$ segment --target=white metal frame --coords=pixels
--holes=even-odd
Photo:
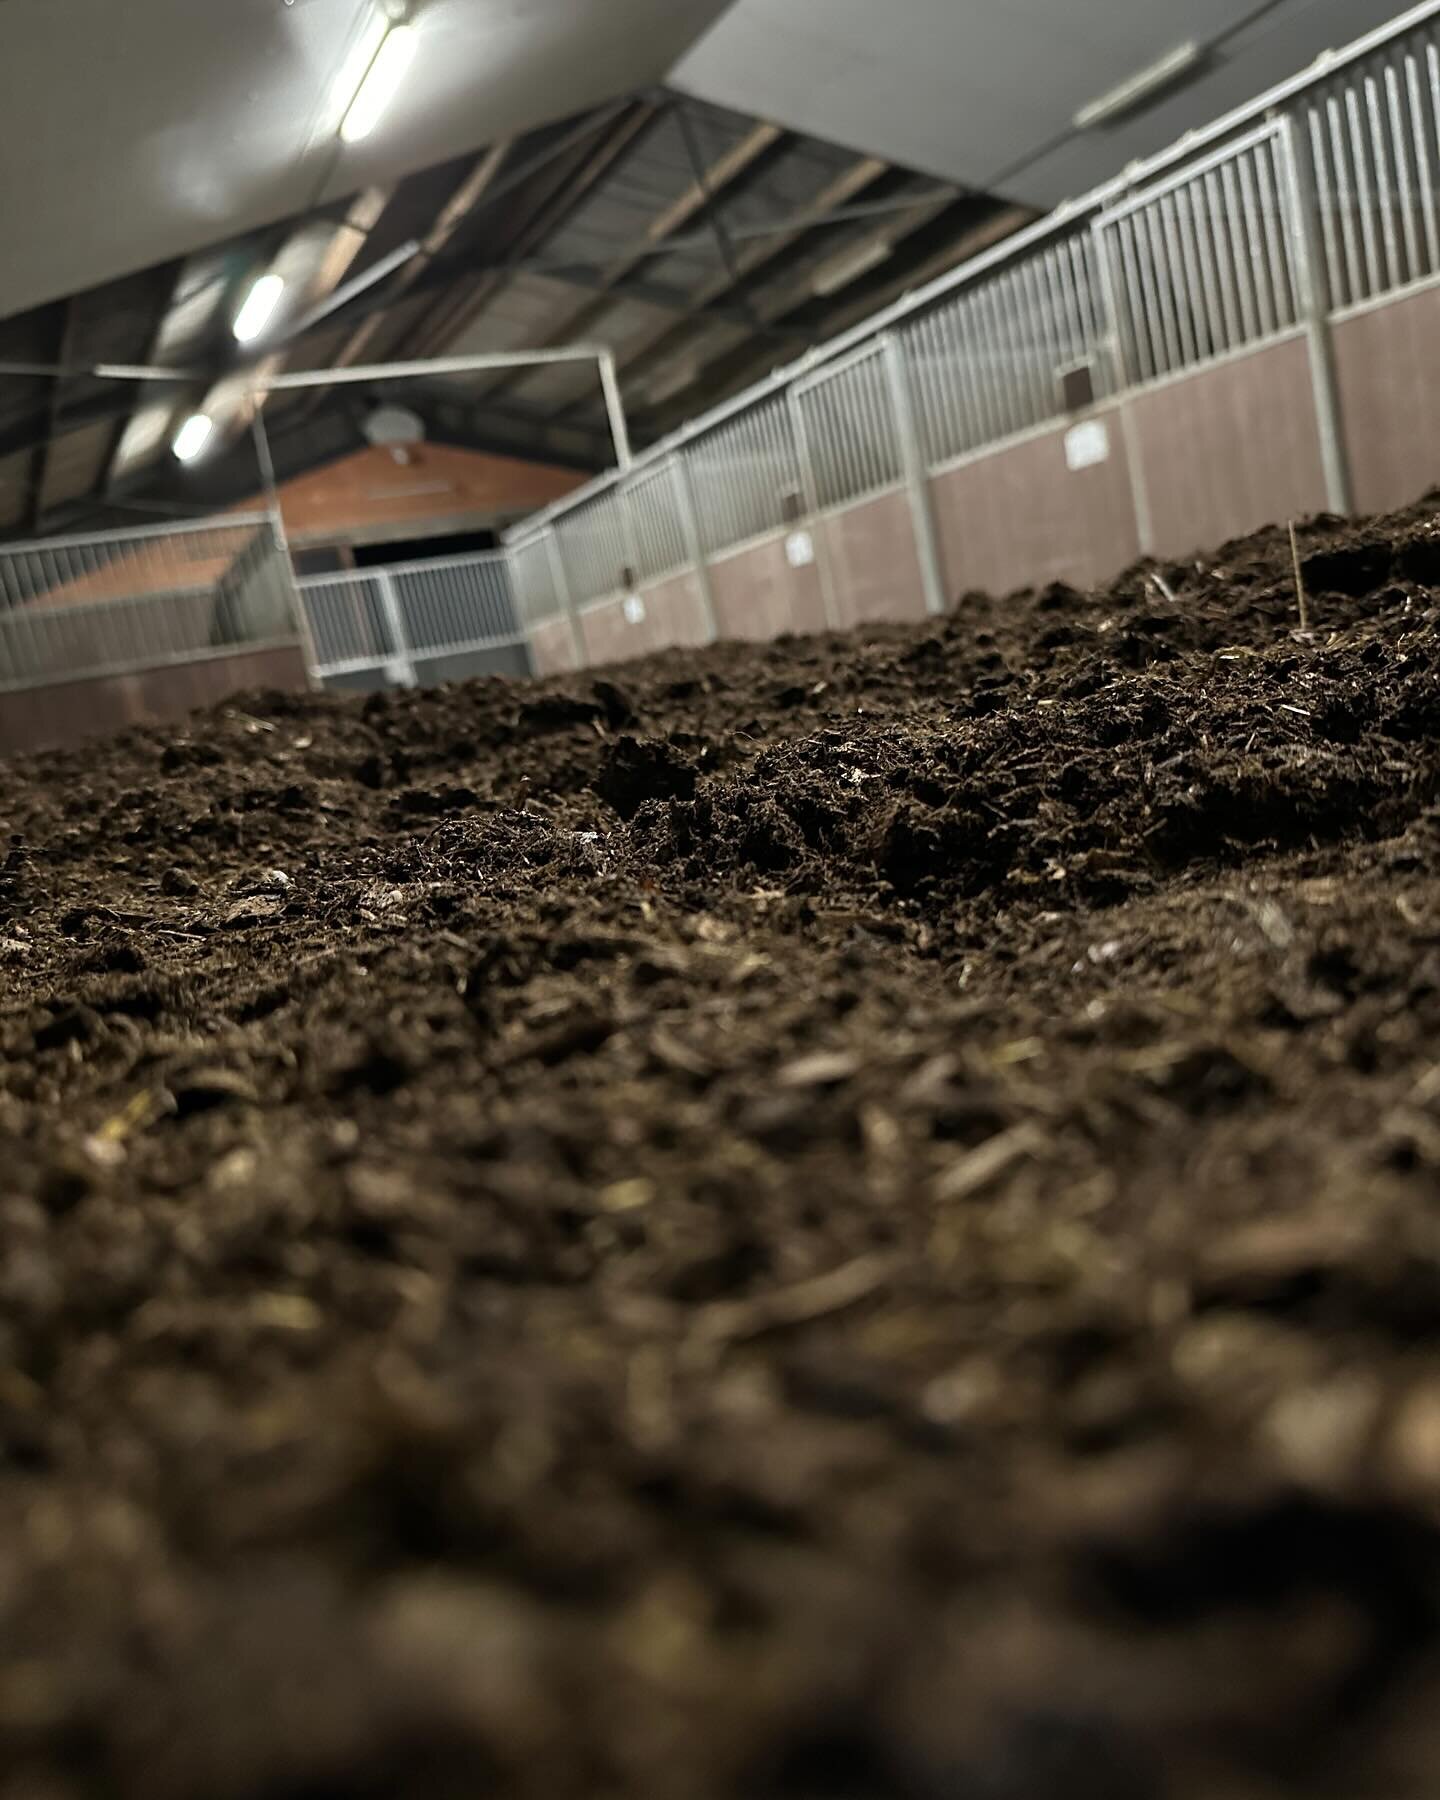
[[[382,668],[393,683],[413,687],[418,681],[417,664],[527,644],[529,631],[516,597],[506,552],[486,551],[464,556],[366,567],[301,578],[297,584],[317,644],[315,673],[323,681]],[[355,623],[355,654],[333,655],[345,628],[324,605],[332,594],[352,599],[363,615]],[[475,594],[476,580],[494,589]]]
[[[277,514],[267,512],[229,515],[109,533],[90,533],[0,546],[0,662],[0,690],[13,691],[208,660],[243,651],[307,646],[306,628]],[[71,596],[101,577],[122,590],[90,598]],[[248,619],[241,621],[230,582],[243,576]],[[127,573],[135,591],[123,591]],[[246,565],[258,547],[260,561]]]
[[[1340,309],[1326,272],[1349,229],[1367,275],[1364,307],[1382,277],[1386,301],[1440,279],[1440,54],[1432,24],[1440,19],[1440,0],[1423,0],[1411,10],[1178,142],[891,305],[667,436],[627,469],[609,472],[537,512],[505,536],[510,546],[533,546],[585,510],[623,501],[643,470],[678,465],[700,521],[696,573],[783,530],[742,504],[754,471],[724,461],[757,453],[744,422],[774,415],[788,421],[806,513],[813,526],[826,617],[836,624],[837,571],[826,517],[901,486],[908,493],[928,609],[945,604],[931,485],[938,473],[1205,368],[1301,337],[1306,342],[1329,507],[1348,511],[1350,488],[1330,340]],[[876,356],[888,365],[887,449],[900,448],[901,478],[882,487],[833,479],[822,468],[828,455],[845,456],[828,426],[818,435],[811,397]],[[1342,113],[1347,144],[1360,144],[1354,171],[1375,187],[1362,222],[1332,217],[1304,141],[1307,99]],[[1094,370],[1093,396],[1073,412],[1043,392],[1050,353],[1076,352],[1075,331]],[[1121,406],[1137,529],[1143,547],[1152,541],[1149,498],[1129,412]],[[958,454],[935,455],[936,418],[943,415],[949,441],[968,440]],[[731,514],[748,528],[722,542],[710,519]],[[1089,247],[1053,269],[1044,259],[1066,242]],[[1124,234],[1133,234],[1132,261],[1143,243],[1148,269],[1125,267]],[[1140,355],[1136,321],[1142,315],[1149,348]],[[957,428],[956,407],[975,416]],[[943,394],[937,373],[948,350]]]

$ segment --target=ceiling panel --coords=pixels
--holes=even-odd
[[[8,529],[19,525],[28,514],[32,493],[32,460],[27,451],[0,458],[0,529]]]
[[[913,0],[882,6],[871,0],[738,0],[681,63],[675,80],[688,92],[899,163],[1044,207],[1081,194],[1124,166],[1302,67],[1323,49],[1340,45],[1378,24],[1386,9],[1372,0],[1062,0]],[[1075,112],[1190,38],[1207,45],[1227,36],[1207,73],[1122,128],[1073,133]]]
[[[723,7],[725,0],[424,0],[414,10],[421,48],[400,96],[371,140],[342,150],[337,139],[337,84],[364,38],[375,0],[225,0],[223,8],[193,0],[4,0],[0,5],[0,213],[7,239],[0,265],[0,316],[188,252],[379,181],[386,181],[654,82]]]

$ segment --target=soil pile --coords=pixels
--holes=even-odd
[[[1313,631],[1299,634],[1287,537],[1270,531],[1195,563],[1137,567],[1105,591],[969,598],[930,626],[666,655],[604,675],[341,701],[259,694],[190,725],[0,767],[0,1796],[5,1800],[340,1800],[344,1797],[705,1800],[1277,1800],[1277,1796],[1433,1796],[1440,1767],[1440,529],[1434,506],[1362,527],[1321,519],[1301,533]]]

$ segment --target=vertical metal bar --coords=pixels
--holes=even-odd
[[[1272,175],[1273,139],[1256,147],[1254,154],[1265,250],[1269,268],[1278,328],[1299,321],[1299,307],[1294,290],[1295,271],[1291,268],[1289,227]]]
[[[714,644],[719,636],[712,578],[701,538],[690,471],[685,453],[682,449],[671,459],[672,478],[681,532],[696,580],[701,609],[705,643]]]
[[[1413,144],[1415,152],[1421,214],[1426,244],[1427,270],[1432,273],[1440,269],[1440,223],[1437,219],[1436,196],[1430,157],[1429,133],[1426,129],[1426,112],[1419,65],[1414,52],[1406,51],[1406,82],[1410,103]]]
[[[1197,270],[1210,356],[1218,355],[1228,348],[1228,334],[1208,229],[1203,213],[1205,194],[1203,183],[1195,183],[1186,186],[1181,192],[1183,207],[1182,219],[1189,248]]]
[[[554,526],[548,526],[543,535],[543,541],[550,561],[553,585],[561,608],[569,626],[577,671],[583,670],[589,665],[585,642],[572,597],[567,573]]]
[[[1066,312],[1066,302],[1059,271],[1065,248],[1061,245],[1043,252],[1036,262],[1036,281],[1041,300],[1040,334],[1043,360],[1040,368],[1042,407],[1038,422],[1050,419],[1060,411],[1057,378],[1059,370],[1074,360]]]
[[[978,448],[1003,436],[995,409],[992,381],[993,372],[987,364],[984,332],[976,291],[961,296],[957,312],[957,330],[963,367],[967,372],[975,403],[973,440],[968,448]]]
[[[860,365],[825,381],[819,391],[828,416],[830,433],[842,451],[838,477],[830,501],[838,503],[864,493],[873,480],[873,431],[867,428],[864,405],[865,391]]]
[[[849,498],[869,493],[877,486],[883,465],[883,456],[879,424],[869,403],[871,398],[867,365],[862,360],[833,383],[832,392],[842,417],[851,421],[855,456],[855,466],[849,493],[840,497]]]
[[[255,446],[262,491],[265,496],[267,509],[279,512],[279,497],[273,460],[263,417],[262,396],[253,396],[254,408],[251,421],[252,436]]]
[[[847,497],[853,490],[858,462],[856,437],[840,399],[836,378],[827,376],[812,390],[813,402],[811,421],[817,428],[811,439],[822,483],[822,500],[827,508]]]
[[[1016,428],[1015,385],[1012,355],[1008,352],[1005,319],[1000,307],[995,282],[984,283],[977,295],[977,303],[985,324],[988,345],[986,354],[992,370],[1000,438],[1011,436]]]
[[[1292,114],[1283,117],[1279,148],[1281,169],[1289,202],[1287,213],[1296,278],[1297,304],[1305,321],[1312,386],[1329,510],[1342,515],[1351,511],[1352,489],[1334,362],[1328,298],[1322,267],[1319,234],[1317,228],[1313,170],[1306,163],[1303,145]]]
[[[968,296],[962,296],[951,302],[946,313],[946,338],[957,391],[958,431],[954,454],[971,452],[985,439],[985,399],[974,352],[974,340]]]
[[[1062,338],[1061,367],[1093,357],[1093,347],[1085,322],[1079,296],[1079,275],[1076,265],[1076,250],[1087,241],[1082,237],[1067,239],[1061,247],[1054,264],[1054,278],[1059,296],[1059,321]],[[1057,386],[1055,402],[1058,409],[1059,399]]]
[[[1379,249],[1371,203],[1371,194],[1364,133],[1359,108],[1359,96],[1353,84],[1345,90],[1345,107],[1353,156],[1356,204],[1358,209],[1361,238],[1364,249],[1367,283],[1366,298],[1372,298],[1382,290]]]
[[[1009,372],[1009,397],[1011,409],[1011,429],[1014,434],[1025,430],[1033,421],[1036,402],[1036,383],[1031,310],[1025,277],[1026,265],[1022,263],[1006,271],[991,285]]]
[[[627,472],[633,463],[632,449],[624,403],[614,357],[610,351],[604,351],[599,358],[601,381],[619,468]]]
[[[1032,350],[1031,309],[1027,286],[1022,277],[1022,267],[1016,266],[999,275],[992,285],[1009,375],[1008,390],[1011,409],[1011,429],[1017,433],[1031,424],[1035,403],[1035,379]]]
[[[1177,231],[1190,299],[1192,323],[1200,359],[1205,360],[1218,354],[1223,342],[1223,323],[1219,311],[1213,269],[1208,262],[1196,210],[1196,201],[1200,191],[1198,181],[1177,187],[1174,196]]]
[[[933,447],[942,433],[936,433],[936,418],[940,396],[932,374],[934,353],[932,347],[935,325],[934,315],[927,314],[918,316],[910,328],[910,342],[913,347],[915,378],[915,388],[922,453],[928,466],[934,458]]]
[[[1243,342],[1250,342],[1260,335],[1260,315],[1257,305],[1252,262],[1244,224],[1244,217],[1236,168],[1234,162],[1226,162],[1221,169],[1222,190],[1225,202],[1225,218],[1228,256],[1235,275],[1242,317]]]
[[[1392,195],[1387,143],[1379,91],[1372,72],[1367,72],[1363,79],[1364,94],[1370,130],[1371,151],[1374,165],[1377,203],[1389,286],[1401,286],[1405,278],[1395,214],[1395,201]]]
[[[1233,349],[1240,338],[1240,311],[1235,300],[1235,279],[1222,242],[1215,234],[1215,219],[1220,206],[1219,189],[1213,169],[1208,169],[1201,183],[1201,213],[1199,217],[1199,235],[1206,288],[1219,312],[1219,349]]]
[[[1426,33],[1426,58],[1431,104],[1431,111],[1436,137],[1436,150],[1440,154],[1440,47],[1436,43],[1432,35]]]
[[[800,394],[792,387],[786,391],[786,403],[790,413],[802,491],[812,522],[824,617],[829,628],[839,629],[839,616],[829,538],[819,517],[818,491]]]
[[[1246,239],[1246,251],[1250,260],[1260,322],[1260,334],[1267,337],[1275,333],[1278,322],[1278,298],[1272,288],[1265,225],[1258,196],[1255,169],[1256,150],[1250,150],[1239,159],[1238,174],[1242,197]]]
[[[1179,234],[1174,192],[1162,197],[1158,204],[1157,215],[1163,236],[1166,266],[1169,273],[1169,289],[1175,314],[1183,364],[1188,367],[1198,359],[1198,347],[1192,319],[1192,306],[1196,297],[1193,273],[1184,263]]]
[[[1059,364],[1052,334],[1054,305],[1046,284],[1046,268],[1050,253],[1042,251],[1036,258],[1026,260],[1017,272],[1029,297],[1029,357],[1032,396],[1030,424],[1036,424],[1052,416],[1055,409],[1055,371]]]
[[[805,425],[807,449],[810,453],[815,475],[817,510],[828,507],[837,481],[835,467],[843,456],[843,446],[837,440],[829,414],[825,387],[813,386],[800,391],[800,412]]]
[[[1329,153],[1326,144],[1319,100],[1314,100],[1306,108],[1310,146],[1310,164],[1313,174],[1317,210],[1320,222],[1328,290],[1332,307],[1342,304],[1345,298],[1343,252],[1337,229],[1336,214],[1339,203],[1332,189]]]
[[[969,399],[968,373],[957,335],[957,318],[952,304],[930,314],[934,360],[932,382],[938,405],[938,429],[930,448],[931,457],[936,464],[960,453],[969,446],[969,434],[973,429],[973,404]]]
[[[1389,62],[1384,69],[1386,108],[1388,114],[1408,279],[1417,279],[1424,270],[1416,209],[1416,198],[1404,125],[1406,106],[1405,95],[1401,88],[1399,68]]]
[[[1142,208],[1134,217],[1144,230],[1143,247],[1145,254],[1141,267],[1149,269],[1164,358],[1164,373],[1174,373],[1184,362],[1174,302],[1173,276],[1169,266],[1158,207],[1152,203]]]
[[[885,353],[882,343],[879,355],[868,359],[865,365],[866,381],[871,406],[880,427],[879,442],[883,452],[883,469],[884,485],[888,486],[905,480],[906,456],[901,442],[898,415],[894,412],[888,387]],[[913,426],[914,407],[907,369],[906,386]],[[915,445],[918,453],[918,433]]]
[[[862,360],[832,384],[832,393],[843,418],[851,422],[855,464],[849,493],[840,497],[855,497],[871,492],[878,484],[884,460],[879,423],[870,404],[871,397],[867,365]]]
[[[389,640],[390,653],[386,660],[387,675],[398,685],[413,687],[417,685],[417,677],[410,645],[393,579],[387,569],[376,570],[376,579],[382,614]]]
[[[1127,302],[1137,354],[1136,378],[1141,381],[1157,378],[1165,372],[1165,351],[1152,283],[1146,279],[1146,265],[1138,216],[1132,213],[1118,221],[1116,228],[1124,269],[1123,292]]]
[[[1347,278],[1347,301],[1352,304],[1367,297],[1367,293],[1356,226],[1354,197],[1349,172],[1349,152],[1345,135],[1343,112],[1338,94],[1332,93],[1326,98],[1326,111],[1336,178],[1336,190]]]
[[[1092,227],[1100,289],[1099,300],[1104,355],[1110,366],[1110,386],[1113,392],[1120,392],[1134,379],[1139,380],[1139,369],[1131,366],[1134,359],[1128,352],[1120,310],[1120,299],[1111,250],[1113,230],[1097,223]]]
[[[912,392],[903,339],[892,331],[884,336],[882,353],[887,377],[903,476],[907,488],[927,613],[940,616],[946,609],[946,589],[938,548],[930,484],[915,420]]]

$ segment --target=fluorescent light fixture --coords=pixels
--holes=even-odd
[[[179,429],[172,443],[173,454],[183,463],[192,463],[203,453],[214,431],[214,422],[208,414],[198,413],[190,416]]]
[[[1076,130],[1087,130],[1112,121],[1138,108],[1165,88],[1194,73],[1204,59],[1205,51],[1196,40],[1188,40],[1149,66],[1081,109],[1074,117],[1073,123]]]
[[[391,21],[379,7],[371,3],[330,88],[327,100],[326,131],[337,133],[391,27]]]
[[[817,297],[828,297],[833,295],[882,264],[892,255],[893,247],[889,240],[881,239],[846,251],[816,268],[811,281],[811,290]]]
[[[413,27],[398,25],[391,29],[380,46],[340,127],[340,138],[347,143],[356,143],[369,136],[398,89],[418,48],[418,36]]]
[[[253,284],[234,322],[233,333],[236,340],[243,344],[251,343],[260,337],[273,317],[286,285],[283,277],[272,273],[260,277]]]

